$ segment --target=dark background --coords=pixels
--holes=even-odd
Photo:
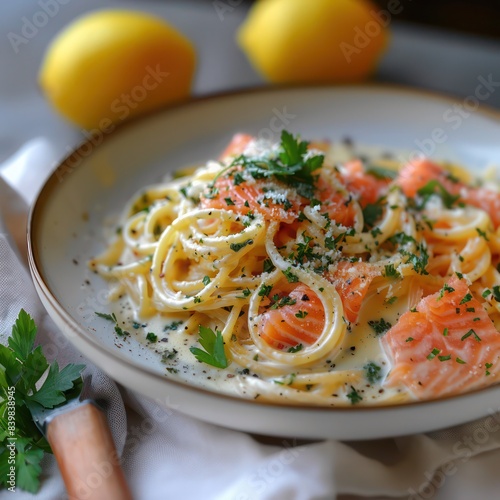
[[[456,31],[496,38],[500,38],[500,0],[400,0],[402,11],[395,17],[401,20],[450,29]],[[390,0],[371,0],[384,9]]]

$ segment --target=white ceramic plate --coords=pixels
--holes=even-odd
[[[57,169],[44,186],[31,212],[29,227],[30,265],[35,284],[42,301],[55,322],[81,352],[118,382],[164,405],[210,422],[241,430],[263,434],[307,438],[369,439],[427,431],[465,422],[498,410],[500,405],[500,386],[438,401],[388,407],[335,409],[264,404],[219,394],[168,379],[158,356],[133,340],[118,343],[111,324],[105,326],[93,312],[109,310],[105,297],[106,283],[86,271],[86,260],[104,248],[103,220],[111,214],[116,214],[138,188],[163,177],[168,171],[216,157],[236,131],[242,131],[277,139],[283,126],[309,140],[327,138],[336,141],[348,136],[357,142],[413,151],[423,149],[434,157],[460,162],[475,170],[500,162],[500,122],[494,114],[457,108],[462,102],[407,90],[376,87],[330,87],[270,89],[209,97],[150,115],[102,138],[84,144]]]

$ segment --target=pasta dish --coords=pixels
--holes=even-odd
[[[404,163],[391,158],[352,158],[336,161],[327,142],[308,143],[283,130],[280,142],[272,145],[243,134],[236,135],[218,161],[211,161],[186,175],[141,189],[126,206],[106,250],[90,262],[90,268],[110,282],[110,297],[120,305],[115,315],[98,314],[114,323],[117,336],[134,335],[159,352],[165,365],[165,375],[241,396],[269,402],[332,406],[388,404],[437,398],[477,389],[495,383],[500,371],[500,194],[494,182],[476,179],[458,166],[439,164],[424,158]]]

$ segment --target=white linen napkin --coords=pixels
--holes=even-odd
[[[0,205],[4,220],[0,216],[0,341],[4,344],[20,308],[25,308],[39,324],[38,342],[49,359],[56,358],[61,366],[69,362],[82,362],[87,365],[86,374],[92,374],[92,396],[106,402],[107,415],[130,487],[135,498],[141,500],[169,499],[266,500],[353,499],[368,497],[382,499],[394,498],[451,500],[490,499],[499,497],[500,477],[497,471],[500,458],[500,415],[496,414],[469,424],[430,434],[358,443],[332,441],[298,443],[291,439],[258,439],[247,434],[211,425],[158,406],[145,398],[119,387],[89,361],[84,359],[59,332],[39,303],[28,273],[14,246],[17,235],[10,235],[5,227],[29,205],[57,157],[47,141],[40,139],[30,142],[16,155],[0,168]],[[48,455],[43,462],[42,486],[35,498],[51,500],[67,498],[54,458]],[[17,490],[16,498],[27,499],[34,496]]]

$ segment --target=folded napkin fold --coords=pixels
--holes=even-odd
[[[57,157],[47,140],[39,139],[31,142],[0,168],[0,206],[3,216],[0,220],[0,342],[5,343],[18,312],[22,307],[34,317],[39,327],[37,340],[49,360],[57,359],[61,366],[69,362],[86,363],[86,374],[92,374],[91,396],[105,403],[108,419],[134,498],[148,500],[162,499],[281,500],[380,498],[479,500],[499,497],[500,477],[497,472],[500,455],[500,415],[495,413],[476,422],[429,434],[367,442],[349,443],[330,441],[302,443],[290,438],[265,439],[211,425],[183,415],[174,409],[163,408],[139,395],[120,387],[89,361],[83,358],[59,332],[40,304],[20,253],[16,249],[20,234],[12,234],[12,228],[19,228],[18,223],[12,224],[16,217],[22,217]],[[54,458],[48,455],[43,462],[42,486],[35,498],[51,500],[67,498]],[[15,498],[34,498],[18,490]]]

